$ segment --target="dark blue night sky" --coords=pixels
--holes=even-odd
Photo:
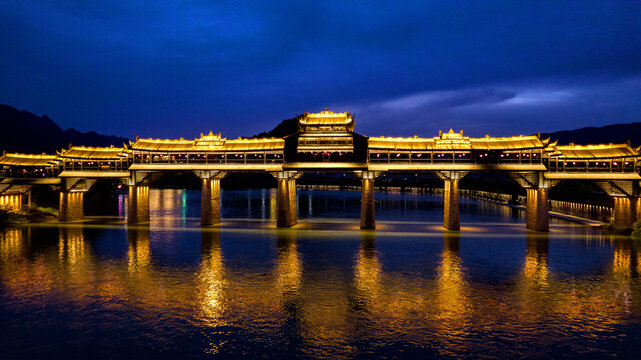
[[[270,129],[281,120],[307,111],[316,112],[326,108],[356,112],[356,131],[366,135],[433,136],[441,129],[463,129],[467,135],[514,135],[641,120],[641,1],[351,1],[199,1],[28,1],[0,0],[0,102],[41,115],[45,113],[62,126],[128,136],[193,138],[210,129],[232,139]]]

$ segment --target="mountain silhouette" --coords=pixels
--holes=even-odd
[[[83,132],[73,129],[64,130],[46,115],[40,117],[27,111],[20,111],[8,105],[0,105],[0,151],[28,153],[46,153],[53,154],[57,151],[69,147],[69,144],[89,146],[121,146],[130,140],[123,137],[103,135],[93,131]]]
[[[275,127],[271,130],[266,132],[262,132],[254,136],[254,138],[269,137],[282,138],[289,135],[296,133],[299,129],[298,120],[299,122],[299,117],[296,117],[288,119],[282,121]]]
[[[588,144],[611,143],[626,143],[628,140],[633,146],[637,146],[641,145],[641,122],[633,122],[634,123],[608,125],[601,127],[585,127],[580,129],[559,131],[550,133],[542,133],[540,137],[545,138],[549,137],[553,140],[558,140],[558,145],[564,145],[572,143],[581,145]]]
[[[559,145],[564,145],[572,143],[579,145],[609,143],[625,143],[629,140],[633,146],[637,146],[641,145],[641,122],[632,122],[634,123],[607,125],[602,127],[586,127],[578,129],[560,131],[540,134],[543,139],[550,137],[552,141],[557,140]],[[271,130],[254,136],[255,137],[283,137],[298,132],[298,124],[299,116],[281,121],[278,125]]]
[[[130,140],[126,138],[112,135],[103,135],[93,131],[83,132],[73,129],[64,130],[46,115],[38,116],[27,111],[20,111],[8,105],[0,105],[0,151],[30,153],[47,153],[52,154],[64,148],[68,148],[69,144],[88,146],[121,146]],[[641,146],[641,122],[609,125],[601,127],[588,127],[572,130],[566,130],[541,134],[542,138],[550,137],[552,141],[557,140],[559,145],[570,144],[626,143],[628,140],[634,146]],[[281,138],[296,133],[298,129],[298,116],[280,122],[276,127],[269,131],[254,135],[254,137],[272,137]]]

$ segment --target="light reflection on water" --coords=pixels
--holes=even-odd
[[[640,283],[641,257],[637,243],[580,226],[556,221],[549,235],[525,231],[523,215],[493,204],[468,201],[462,206],[462,232],[444,231],[440,226],[443,208],[439,198],[377,194],[377,231],[358,231],[359,193],[299,192],[300,224],[293,229],[274,228],[275,194],[269,190],[223,192],[223,225],[199,229],[199,193],[180,190],[150,191],[151,225],[126,227],[122,219],[92,218],[84,224],[44,224],[0,231],[0,345],[7,358],[61,357],[82,358],[270,357],[349,358],[401,357],[523,357],[632,355],[641,339]]]

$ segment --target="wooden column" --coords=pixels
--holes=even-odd
[[[545,232],[549,231],[549,205],[548,188],[527,188],[526,223],[526,228],[532,230]]]
[[[459,197],[458,186],[459,178],[446,178],[444,181],[444,227],[449,230],[460,230],[460,212]]]
[[[58,220],[64,222],[71,221],[82,220],[84,216],[83,206],[84,202],[84,193],[80,192],[60,191],[59,207],[59,211]]]
[[[128,200],[128,206],[127,223],[130,224],[144,223],[150,221],[149,206],[149,187],[141,185],[129,185]]]

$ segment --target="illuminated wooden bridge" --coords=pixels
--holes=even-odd
[[[574,145],[560,146],[536,135],[528,136],[471,138],[450,130],[432,138],[367,137],[354,132],[354,119],[350,113],[335,113],[327,110],[318,113],[299,116],[299,131],[284,138],[227,139],[213,133],[191,140],[138,139],[123,147],[99,148],[76,146],[60,151],[56,155],[4,154],[0,159],[0,206],[22,207],[23,202],[30,203],[30,189],[36,185],[54,186],[60,192],[59,221],[71,221],[83,219],[83,196],[98,179],[119,179],[129,187],[127,223],[143,223],[149,221],[148,191],[150,182],[165,172],[188,171],[196,173],[202,180],[201,225],[211,225],[220,222],[220,180],[229,172],[260,172],[272,174],[278,180],[277,223],[278,227],[291,227],[297,223],[296,194],[296,181],[304,172],[352,172],[362,179],[361,228],[370,229],[375,227],[374,204],[374,179],[384,173],[405,172],[432,172],[444,181],[444,227],[453,231],[460,228],[458,183],[469,172],[505,172],[527,190],[527,229],[548,231],[548,190],[562,179],[592,180],[615,199],[615,223],[629,228],[641,215],[640,191],[639,187],[641,160],[639,149],[626,144]]]

